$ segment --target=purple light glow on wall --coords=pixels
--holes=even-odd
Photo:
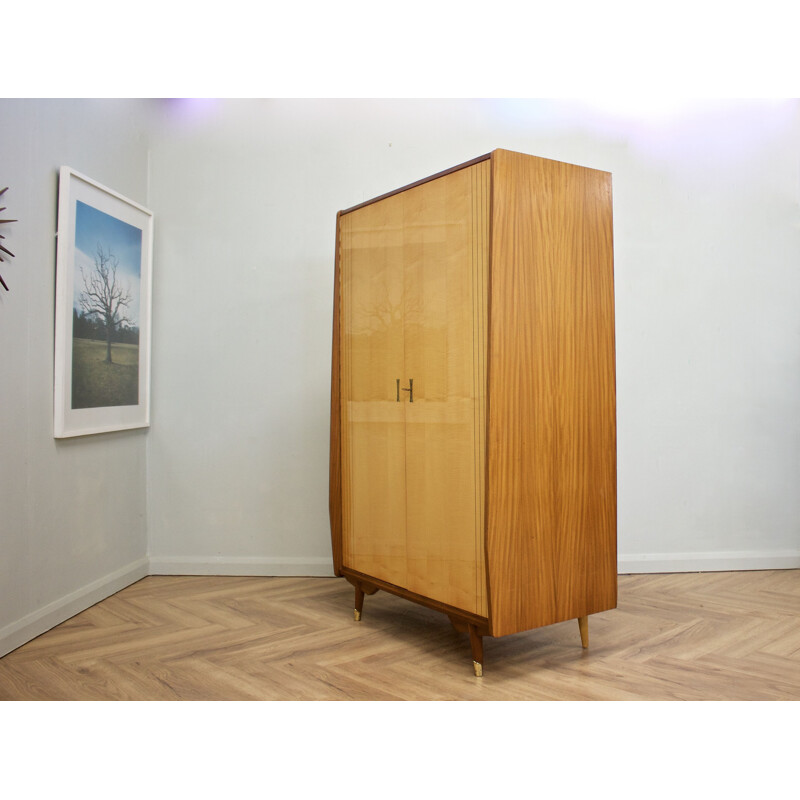
[[[214,98],[171,98],[164,101],[165,104],[175,118],[182,119],[191,122],[207,119],[215,114],[219,106],[219,101]]]
[[[694,162],[704,166],[723,166],[760,152],[795,123],[798,112],[797,100],[756,99],[748,100],[648,97],[611,97],[582,103],[582,114],[577,114],[574,121],[581,117],[594,129],[612,137],[626,140],[634,149],[654,159],[679,159],[684,163]]]

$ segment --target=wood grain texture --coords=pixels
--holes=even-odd
[[[405,433],[405,403],[397,400],[397,380],[403,380],[405,355],[404,322],[406,307],[404,280],[403,196],[394,196],[340,217],[341,319],[340,323],[341,387],[343,542],[343,565],[399,586],[407,583]]]
[[[481,700],[492,701],[573,700],[800,701],[800,570],[619,576],[619,608],[592,616],[592,646],[582,650],[574,619],[509,637],[484,639],[484,677],[473,677],[469,634],[456,632],[445,615],[381,591],[367,599],[363,621],[352,621],[353,588],[341,578],[185,577],[151,576],[128,587],[0,659],[0,701],[27,700],[369,700]]]
[[[611,609],[616,605],[616,453],[613,264],[610,174],[498,149],[492,155],[492,212],[487,509],[486,541],[492,633],[499,636]]]
[[[485,419],[485,302],[476,294],[485,295],[487,248],[489,162],[485,160],[340,215],[340,335],[343,565],[472,614],[486,614],[483,518],[484,437],[475,433],[476,420]],[[413,400],[404,390],[412,380],[414,388]]]
[[[405,374],[414,378],[415,396],[413,404],[406,404],[406,473],[408,589],[474,614],[485,615],[485,579],[479,554],[483,552],[483,520],[481,508],[484,441],[475,435],[475,423],[485,402],[485,382],[476,368],[480,363],[483,343],[480,319],[473,313],[480,300],[474,296],[482,290],[477,273],[485,271],[486,253],[476,249],[475,243],[486,236],[488,192],[483,188],[490,170],[486,160],[403,193],[405,218],[404,259],[406,303],[405,328]]]

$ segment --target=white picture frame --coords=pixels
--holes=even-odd
[[[54,438],[64,438],[146,427],[150,424],[151,309],[153,216],[150,210],[68,167],[62,166],[59,173],[58,224],[56,259],[56,296],[54,386]]]

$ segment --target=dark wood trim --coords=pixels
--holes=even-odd
[[[346,567],[342,567],[341,574],[356,587],[374,587],[450,616],[451,622],[455,620],[467,626],[473,626],[480,635],[491,635],[489,631],[488,619],[449,605],[415,593],[395,585]]]
[[[340,215],[347,214],[374,203],[416,187],[449,174],[474,165],[483,161],[490,159],[492,154],[488,153],[435,174],[363,202],[339,212]]]
[[[329,472],[329,513],[331,530],[332,552],[335,575],[341,576],[342,560],[342,487],[341,460],[341,407],[340,384],[340,285],[340,227],[339,222],[341,214],[337,214],[334,275],[331,379],[330,461]]]

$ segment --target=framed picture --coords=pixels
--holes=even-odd
[[[63,438],[149,426],[150,355],[151,345],[152,212],[68,167],[60,167],[56,277],[55,364],[54,375],[54,437]]]

